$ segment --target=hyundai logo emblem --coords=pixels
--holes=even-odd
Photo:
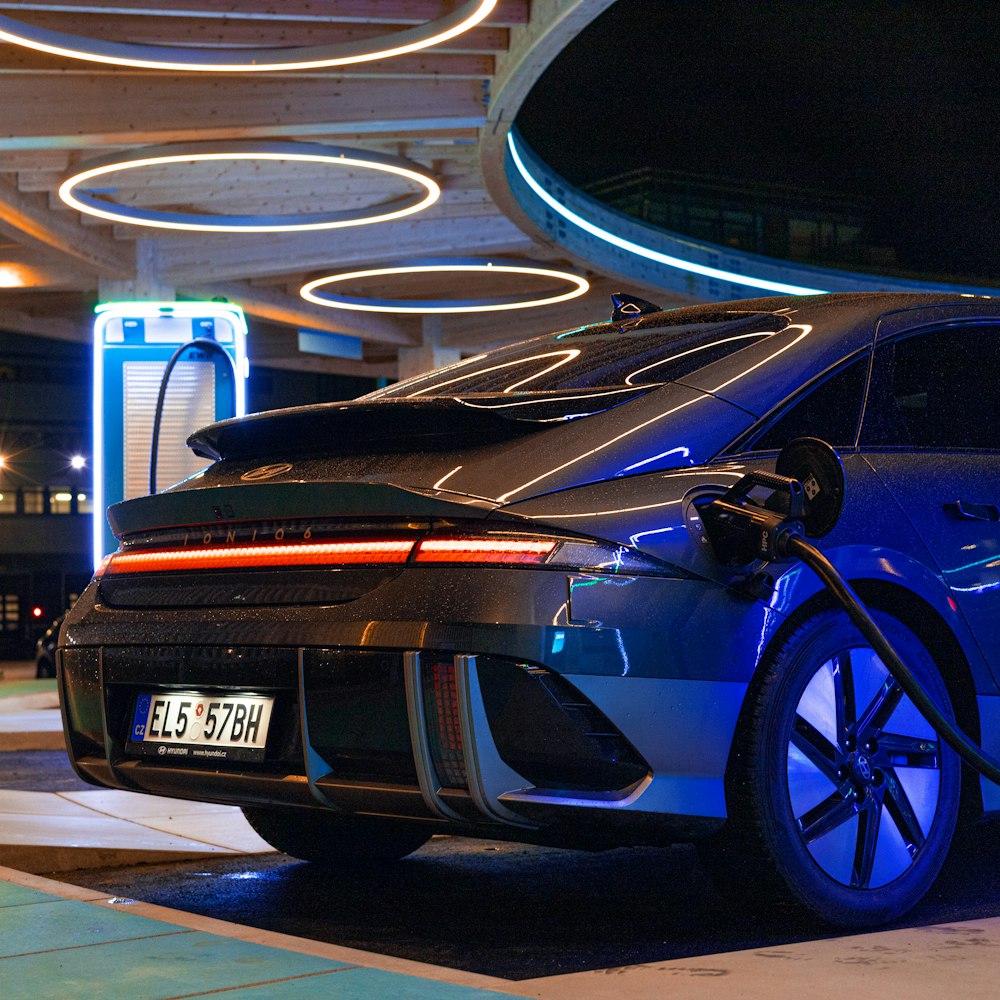
[[[857,769],[860,776],[866,782],[871,780],[872,776],[872,770],[870,760],[865,756],[862,755],[857,758]]]
[[[262,466],[245,473],[240,477],[242,481],[257,481],[269,479],[283,474],[292,470],[292,464],[285,462]]]

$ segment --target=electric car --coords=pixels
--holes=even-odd
[[[938,874],[959,817],[1000,808],[997,786],[965,773],[816,576],[801,563],[754,557],[722,559],[706,530],[705,508],[750,472],[773,472],[780,449],[806,435],[836,447],[846,476],[839,519],[818,545],[854,589],[933,700],[989,750],[1000,742],[1000,461],[1000,303],[984,297],[875,294],[762,299],[667,310],[619,295],[612,320],[503,347],[352,400],[262,413],[205,427],[188,440],[208,467],[161,493],[113,505],[108,516],[120,544],[68,615],[59,643],[60,681],[68,745],[78,775],[98,785],[238,805],[266,840],[292,856],[333,865],[400,859],[438,832],[585,848],[696,841],[709,863],[781,893],[829,921],[858,926],[888,920],[914,904]]]

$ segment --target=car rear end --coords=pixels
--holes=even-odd
[[[64,717],[71,756],[81,777],[106,786],[248,806],[291,807],[383,817],[439,829],[560,843],[669,841],[717,828],[725,815],[723,773],[747,678],[719,638],[744,647],[762,634],[764,610],[734,601],[716,582],[629,545],[579,533],[572,520],[517,514],[517,504],[535,496],[706,461],[754,420],[754,414],[680,378],[704,361],[726,366],[743,347],[764,359],[742,365],[749,372],[801,340],[783,317],[757,312],[715,313],[689,323],[681,313],[641,321],[561,334],[459,365],[369,400],[263,414],[210,427],[188,442],[214,464],[161,494],[127,501],[109,512],[120,543],[66,619],[59,655]],[[685,531],[679,484],[668,476],[663,485],[661,532]],[[580,379],[564,374],[594,354]]]
[[[60,653],[64,709],[72,758],[81,776],[106,786],[245,805],[308,806],[472,828],[557,826],[560,799],[601,809],[640,793],[650,780],[651,766],[599,707],[564,676],[565,666],[585,662],[598,674],[622,675],[622,637],[594,622],[573,621],[568,606],[569,580],[635,582],[659,589],[683,585],[676,572],[655,560],[569,534],[483,520],[424,517],[394,520],[302,519],[178,526],[127,534],[71,613]]]

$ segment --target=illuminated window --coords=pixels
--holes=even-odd
[[[50,501],[49,512],[53,514],[67,514],[71,512],[72,502],[72,493],[67,489],[54,488],[50,495]]]
[[[18,630],[20,620],[20,609],[19,594],[6,594],[0,593],[0,631],[9,632]]]
[[[46,513],[46,491],[35,488],[23,490],[24,514],[39,514]]]

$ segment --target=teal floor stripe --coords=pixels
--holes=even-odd
[[[223,992],[234,1000],[469,1000],[501,1000],[512,995],[347,964],[197,931],[112,908],[60,897],[0,881],[0,999],[5,1000],[44,1000],[50,998],[81,1000],[162,1000]]]
[[[186,928],[84,902],[56,899],[50,895],[51,905],[0,909],[0,958],[89,945],[182,932],[190,933]]]
[[[53,895],[0,880],[0,910],[7,907],[14,907],[36,903],[50,903],[57,902],[59,898]]]
[[[158,1000],[263,983],[346,967],[340,963],[199,932],[189,933],[2,959],[0,965],[3,1000],[38,1000],[43,997],[58,997],[76,1000]]]

